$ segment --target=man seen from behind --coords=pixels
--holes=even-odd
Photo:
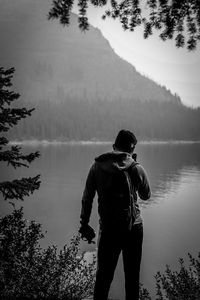
[[[137,140],[134,134],[127,130],[121,130],[117,136],[113,147],[113,151],[105,153],[96,158],[90,169],[87,179],[82,199],[81,221],[80,234],[90,242],[95,236],[93,229],[89,225],[89,221],[91,213],[93,200],[97,191],[98,198],[99,230],[99,237],[97,259],[97,266],[96,279],[94,291],[94,300],[107,300],[114,273],[120,253],[122,252],[125,280],[125,284],[126,300],[139,300],[139,279],[143,237],[143,225],[138,202],[138,198],[145,200],[149,199],[151,194],[149,182],[145,170],[136,160],[136,155],[134,152]]]

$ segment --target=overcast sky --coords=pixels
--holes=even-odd
[[[121,27],[118,21],[108,19],[104,21],[100,18],[102,14],[101,9],[91,8],[89,15],[89,19],[92,25],[99,28],[103,34],[109,41],[116,53],[134,65],[139,72],[146,75],[160,84],[164,85],[174,93],[178,94],[184,104],[195,107],[200,105],[200,44],[196,51],[190,52],[185,49],[176,49],[174,41],[163,42],[154,34],[146,40],[144,40],[142,30],[138,29],[134,32],[125,32]]]

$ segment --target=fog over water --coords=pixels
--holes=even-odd
[[[150,200],[141,202],[144,225],[144,235],[143,254],[141,272],[141,280],[150,291],[154,290],[155,282],[153,277],[157,271],[164,271],[166,263],[177,269],[179,256],[187,259],[187,253],[191,252],[195,257],[200,249],[199,229],[200,223],[199,215],[200,207],[200,187],[199,183],[200,177],[200,143],[194,143],[156,143],[152,144],[142,143],[137,146],[138,161],[143,165],[147,172],[151,183],[152,191],[152,196]],[[43,229],[47,231],[46,237],[41,241],[41,245],[45,247],[50,244],[56,244],[60,247],[69,242],[70,238],[77,233],[79,226],[79,220],[81,204],[81,198],[88,170],[95,156],[111,149],[111,144],[48,144],[24,146],[25,152],[40,150],[41,157],[35,161],[29,169],[22,169],[14,170],[10,167],[5,166],[0,175],[0,179],[8,179],[41,174],[41,188],[23,202],[18,202],[17,207],[23,204],[26,218],[34,219],[43,225]],[[124,282],[121,259],[120,259],[111,290],[111,297],[124,300]],[[98,231],[97,202],[95,198],[90,224]],[[88,245],[82,241],[80,249],[92,252],[96,250],[96,245]],[[1,200],[1,216],[11,210],[11,206]]]

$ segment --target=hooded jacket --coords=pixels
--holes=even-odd
[[[103,224],[104,220],[106,202],[104,201],[106,190],[106,184],[108,177],[113,175],[117,172],[122,171],[127,171],[129,175],[133,189],[136,212],[137,212],[135,222],[134,224],[138,224],[142,222],[139,205],[137,200],[139,196],[143,200],[149,199],[151,194],[149,182],[145,171],[141,165],[135,161],[129,153],[117,151],[113,151],[101,155],[95,159],[95,161],[91,167],[89,171],[82,199],[81,224],[88,224],[90,218],[92,206],[96,191],[98,196],[98,211],[100,218],[100,228]],[[112,218],[112,215],[109,216]]]

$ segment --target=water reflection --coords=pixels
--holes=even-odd
[[[193,175],[191,174],[194,172],[199,175],[200,167],[200,144],[196,143],[192,144],[163,144],[143,145],[139,145],[138,150],[141,156],[141,162],[145,167],[148,173],[150,179],[152,190],[152,197],[151,201],[156,201],[165,194],[171,191],[175,191],[179,186],[180,180],[184,173]],[[151,202],[146,203],[151,205]]]

